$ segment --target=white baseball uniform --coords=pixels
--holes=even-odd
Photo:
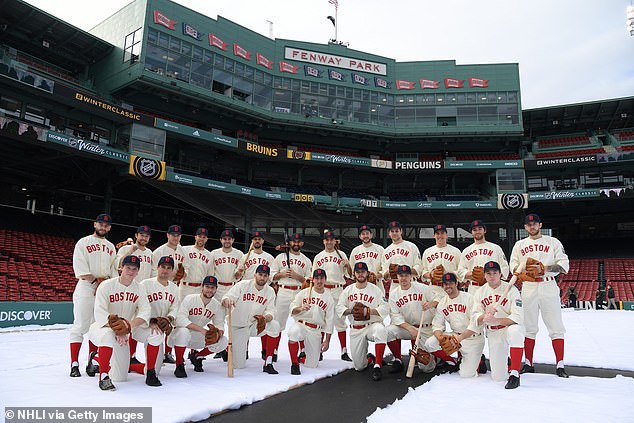
[[[440,297],[432,323],[432,330],[445,332],[446,327],[446,323],[448,323],[453,333],[460,334],[468,329],[476,334],[465,339],[461,343],[460,352],[462,356],[459,373],[461,377],[473,377],[477,376],[477,371],[484,346],[485,341],[482,335],[482,328],[478,326],[474,316],[476,305],[474,297],[465,292],[460,291],[457,297],[452,299],[445,293],[444,297]],[[435,336],[431,336],[426,341],[425,346],[427,351],[433,352],[441,350],[439,342]]]
[[[158,263],[161,257],[169,256],[173,258],[174,262],[174,269],[172,275],[170,275],[170,281],[177,270],[178,264],[182,264],[187,274],[189,267],[189,260],[186,255],[184,251],[182,246],[178,244],[175,249],[171,247],[166,243],[154,250],[152,257],[152,277],[157,276],[157,271]]]
[[[238,267],[245,266],[245,270],[242,275],[242,279],[253,279],[255,276],[255,271],[259,265],[265,265],[272,268],[274,260],[274,257],[266,251],[262,251],[259,253],[252,251],[247,262],[247,253],[240,259]],[[269,280],[269,284],[272,282]],[[273,272],[270,274],[274,274]]]
[[[275,317],[280,327],[280,332],[285,329],[290,311],[290,305],[301,288],[302,283],[293,278],[282,277],[276,281],[279,287],[275,303]],[[305,278],[311,277],[311,262],[309,258],[302,253],[295,254],[289,251],[290,265],[291,269]],[[273,261],[271,268],[271,275],[275,275],[288,269],[286,253],[280,253]],[[270,280],[274,279],[271,276]]]
[[[206,305],[203,300],[202,294],[190,294],[183,298],[180,304],[177,315],[176,326],[168,338],[168,345],[172,347],[187,347],[196,350],[200,350],[206,347],[212,352],[216,353],[224,350],[228,344],[227,338],[224,336],[220,337],[217,343],[210,345],[205,345],[205,336],[198,331],[187,328],[188,325],[192,323],[206,329],[209,323],[223,330],[226,310],[216,298],[212,298]]]
[[[119,268],[122,259],[128,255],[134,255],[140,258],[140,268],[138,273],[134,280],[136,282],[140,282],[151,277],[152,273],[152,250],[148,248],[141,249],[137,248],[134,252],[130,253],[134,245],[123,245],[117,253],[115,265]]]
[[[235,273],[239,264],[240,259],[243,257],[243,253],[239,250],[232,247],[229,252],[224,252],[222,248],[213,249],[211,253],[212,263],[211,275],[215,276],[218,281],[218,285],[215,298],[221,299],[235,283]]]
[[[378,244],[372,243],[368,246],[362,244],[355,247],[350,254],[350,264],[353,270],[355,263],[362,262],[366,263],[370,272],[374,272],[377,276],[377,285],[385,297],[385,289],[382,282],[381,263],[383,258],[384,248]]]
[[[80,239],[74,247],[73,260],[73,268],[75,276],[78,280],[73,295],[73,312],[74,318],[73,325],[70,330],[70,343],[83,343],[83,337],[88,331],[91,324],[94,320],[95,291],[98,285],[92,280],[80,279],[81,275],[91,275],[97,278],[109,278],[118,276],[115,246],[105,238],[99,238],[93,234]]]
[[[186,276],[181,281],[179,288],[179,299],[182,299],[191,294],[199,294],[202,290],[202,282],[206,276],[211,275],[212,267],[212,259],[211,252],[204,248],[199,250],[195,245],[193,245],[183,247],[184,252],[189,261],[189,268],[186,272]]]
[[[467,281],[465,275],[476,266],[484,267],[487,262],[494,261],[500,265],[502,278],[506,279],[509,274],[509,266],[505,255],[501,247],[488,241],[481,243],[474,242],[462,251],[458,269],[457,278],[462,281]],[[468,292],[474,296],[480,286],[477,282],[470,280]]]
[[[306,360],[304,364],[306,367],[313,368],[318,366],[321,349],[321,332],[332,334],[336,304],[331,294],[325,288],[322,294],[315,291],[315,289],[306,288],[298,293],[295,297],[290,306],[291,310],[297,307],[307,304],[311,306],[309,310],[301,312],[292,316],[295,321],[289,328],[288,333],[289,342],[294,342],[305,341],[305,346]]]
[[[347,256],[344,251],[336,250],[329,252],[324,249],[316,255],[313,261],[313,272],[317,269],[322,269],[326,272],[327,280],[325,286],[330,292],[336,302],[338,302],[346,282],[344,276],[347,274],[344,269],[343,260],[347,260]],[[346,326],[345,319],[337,313],[334,320],[334,327],[339,332],[346,331]]]
[[[439,265],[443,265],[444,271],[446,273],[455,273],[459,281],[461,281],[460,276],[458,273],[461,257],[461,253],[459,249],[448,244],[446,246],[441,248],[436,245],[429,247],[423,252],[422,261],[422,271],[421,275],[425,273],[430,272]],[[445,292],[442,288],[442,283],[435,285],[428,279],[430,285],[435,295],[440,298],[444,296]]]
[[[484,285],[475,293],[476,309],[475,315],[476,319],[485,313],[487,308],[498,304],[494,317],[501,318],[508,318],[516,323],[509,326],[484,324],[488,341],[489,355],[492,379],[496,381],[505,381],[508,377],[508,370],[507,359],[509,355],[509,347],[523,349],[524,343],[524,335],[522,302],[519,291],[512,286],[507,294],[503,295],[508,283],[503,281],[496,289],[491,288],[489,284]]]
[[[89,335],[91,342],[100,347],[112,347],[111,369],[100,367],[100,373],[108,373],[112,381],[123,381],[127,379],[130,357],[130,349],[128,343],[121,345],[116,341],[114,331],[108,326],[108,315],[113,314],[130,321],[137,317],[149,322],[151,313],[151,309],[144,286],[133,281],[129,286],[122,285],[119,276],[102,282],[96,291],[94,313],[94,322],[90,325]],[[158,347],[162,342],[164,338],[162,334],[154,334],[147,337],[147,343]],[[100,358],[100,365],[103,364]]]
[[[228,298],[235,301],[235,307],[232,313],[232,324],[234,367],[238,369],[246,367],[246,360],[247,342],[250,337],[261,336],[267,335],[274,338],[278,336],[280,332],[280,327],[278,322],[274,319],[275,315],[275,292],[269,285],[265,285],[261,290],[257,290],[255,280],[242,280],[231,287],[221,300]],[[257,315],[270,315],[274,318],[266,324],[265,328],[261,333],[257,333],[257,320],[253,317]],[[273,353],[267,351],[268,355]]]
[[[353,314],[347,315],[351,326],[350,335],[350,350],[353,363],[356,370],[362,370],[367,367],[368,363],[367,357],[368,349],[368,340],[377,344],[387,344],[387,331],[382,321],[389,315],[389,307],[378,287],[373,284],[367,283],[364,289],[357,288],[357,283],[350,285],[344,289],[337,303],[336,310],[337,316],[343,319],[345,311],[351,311],[355,303],[359,302],[373,309],[377,309],[378,315],[370,315],[370,320],[358,321],[354,320]],[[381,359],[377,356],[377,360]]]
[[[421,256],[418,247],[410,241],[402,240],[401,242],[397,243],[392,242],[392,244],[385,248],[383,254],[381,262],[381,273],[384,274],[389,271],[390,264],[407,265],[420,276],[422,275]],[[392,281],[390,291],[398,285],[398,281]]]

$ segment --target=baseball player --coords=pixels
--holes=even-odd
[[[399,373],[403,368],[401,354],[401,339],[416,341],[421,321],[421,316],[424,316],[420,328],[420,336],[418,345],[413,345],[414,351],[424,346],[426,340],[433,335],[431,322],[435,314],[435,308],[438,303],[430,287],[424,284],[412,282],[412,272],[410,267],[406,265],[400,265],[397,270],[399,286],[393,289],[389,297],[390,318],[391,323],[387,328],[387,344],[395,359],[391,366],[390,373]],[[427,365],[419,363],[419,367],[426,373],[431,373],[435,368],[435,358],[423,353],[426,357]]]
[[[201,292],[197,294],[190,294],[182,299],[177,316],[176,327],[168,338],[168,343],[174,347],[176,358],[176,367],[174,374],[178,379],[187,377],[184,364],[184,352],[187,347],[191,348],[190,359],[196,372],[204,372],[202,362],[206,356],[212,353],[221,353],[223,360],[227,362],[227,353],[225,349],[229,343],[223,335],[223,330],[226,310],[214,296],[217,290],[217,279],[212,276],[208,276],[203,279]]]
[[[524,226],[529,236],[516,242],[511,253],[510,266],[511,270],[515,275],[520,269],[524,269],[518,276],[518,280],[522,282],[521,296],[524,312],[524,323],[526,334],[524,349],[526,361],[521,373],[534,373],[533,356],[536,335],[538,331],[538,318],[540,311],[543,320],[549,332],[556,359],[556,375],[563,378],[568,378],[564,365],[564,338],[565,330],[562,319],[559,289],[555,276],[561,273],[566,274],[569,269],[569,260],[560,241],[553,237],[542,235],[541,231],[542,223],[540,217],[535,214],[530,214],[525,217]]]
[[[338,302],[344,286],[346,282],[345,277],[348,273],[347,271],[350,267],[347,257],[345,253],[335,248],[336,242],[336,238],[334,232],[328,230],[323,233],[323,239],[324,249],[315,256],[313,262],[313,270],[322,269],[328,274],[328,282],[325,286],[330,292],[336,302]],[[345,318],[337,312],[334,321],[334,326],[337,331],[341,349],[341,359],[345,361],[352,361],[347,351],[346,338],[346,327]]]
[[[252,238],[250,252],[247,252],[239,262],[238,268],[235,276],[237,280],[244,279],[253,279],[257,266],[261,265],[265,265],[272,267],[274,259],[272,255],[263,250],[264,240],[264,234],[260,231],[255,231]]]
[[[440,297],[444,296],[443,285],[441,281],[442,276],[446,273],[453,273],[457,276],[461,258],[461,253],[459,249],[447,243],[448,233],[445,225],[440,224],[433,227],[436,244],[428,248],[423,252],[422,261],[422,276],[429,281],[433,292]]]
[[[373,236],[372,230],[368,225],[364,225],[359,228],[359,238],[362,242],[362,244],[355,247],[350,254],[350,262],[352,269],[357,262],[362,261],[366,263],[371,272],[375,274],[378,279],[376,284],[385,296],[385,289],[382,282],[381,267],[381,262],[383,257],[384,249],[383,247],[372,242]]]
[[[191,294],[199,294],[201,291],[201,281],[207,276],[211,274],[212,268],[212,259],[211,252],[206,249],[205,246],[208,239],[208,231],[205,227],[200,227],[196,230],[195,241],[193,245],[183,247],[184,252],[189,261],[189,267],[186,275],[181,281],[179,288],[179,296],[180,300]]]
[[[290,310],[290,305],[301,288],[306,279],[310,277],[312,264],[309,258],[301,252],[304,242],[301,234],[295,232],[290,239],[288,252],[280,253],[273,262],[271,269],[273,276],[273,283],[277,283],[279,287],[275,303],[275,318],[282,332],[285,329]],[[276,361],[279,347],[280,337],[275,340],[273,355],[274,361]]]
[[[94,320],[95,293],[98,286],[102,281],[118,275],[115,262],[116,254],[115,246],[105,238],[110,229],[112,220],[108,214],[99,214],[93,223],[94,233],[79,240],[74,248],[73,257],[73,268],[75,276],[78,280],[73,295],[73,310],[74,320],[70,332],[71,377],[80,377],[79,364],[79,355],[84,336],[88,331],[91,324]],[[92,361],[97,351],[96,345],[89,341],[89,358],[86,370],[88,374],[94,376],[96,370],[93,366]]]
[[[323,269],[317,269],[313,272],[312,285],[300,291],[295,297],[290,306],[291,314],[295,321],[288,330],[288,344],[291,360],[291,375],[301,375],[299,355],[300,341],[305,342],[305,367],[316,368],[319,362],[320,354],[328,350],[334,321],[335,302],[332,296],[324,287],[328,277]],[[326,334],[322,342],[322,330]]]
[[[452,273],[446,273],[442,278],[443,287],[445,294],[439,300],[432,323],[433,336],[428,338],[425,344],[425,349],[451,366],[450,372],[454,372],[459,363],[441,347],[444,337],[453,337],[459,344],[459,351],[462,356],[462,361],[459,365],[459,373],[461,377],[477,377],[477,370],[485,341],[475,319],[472,318],[477,307],[473,296],[458,289],[458,283],[456,275]],[[448,322],[452,333],[445,335],[445,329]]]
[[[485,327],[488,343],[492,380],[497,381],[503,381],[508,379],[505,389],[516,389],[520,384],[519,374],[523,352],[523,346],[525,333],[522,325],[523,311],[519,291],[513,286],[508,288],[508,283],[501,281],[502,274],[500,264],[494,261],[490,261],[484,264],[486,284],[476,291],[475,295],[477,324]],[[509,355],[511,360],[509,373],[507,362]]]
[[[233,232],[229,229],[224,229],[220,235],[220,240],[222,247],[215,249],[211,252],[212,260],[212,267],[211,274],[217,278],[218,282],[218,288],[215,295],[218,300],[222,299],[226,292],[234,285],[236,280],[235,275],[240,260],[244,254],[239,250],[232,247],[235,239]]]
[[[391,281],[390,290],[398,285],[398,279],[395,271],[398,265],[408,265],[412,270],[413,277],[419,276],[422,272],[420,251],[414,243],[403,239],[403,227],[398,221],[393,221],[388,224],[388,233],[392,241],[391,245],[385,248],[382,258],[381,265],[381,271],[384,280]],[[389,292],[385,293],[389,296]]]
[[[147,325],[150,321],[151,309],[144,286],[134,282],[140,267],[140,259],[133,255],[123,258],[121,275],[107,280],[100,284],[96,292],[94,312],[94,322],[90,325],[89,335],[94,344],[98,346],[98,356],[100,376],[99,381],[100,390],[116,390],[111,380],[120,381],[127,380],[129,365],[129,348],[128,343],[130,332],[143,325]],[[150,330],[147,339],[147,361],[146,384],[150,386],[162,386],[156,375],[155,365],[161,343],[164,337],[162,332]]]
[[[504,253],[500,247],[493,243],[486,241],[485,237],[486,231],[486,224],[481,220],[475,220],[470,224],[470,229],[474,239],[474,242],[463,250],[459,265],[457,274],[459,279],[468,284],[468,291],[471,295],[475,295],[480,286],[486,284],[483,265],[485,262],[492,261],[499,263],[501,268],[502,278],[506,279],[509,273],[509,267]],[[479,365],[478,371],[481,375],[487,372],[487,368],[484,354]]]
[[[267,284],[270,273],[270,267],[266,265],[259,265],[256,269],[255,278],[251,280],[243,280],[235,284],[223,297],[221,302],[224,307],[232,311],[232,326],[234,361],[234,367],[238,369],[246,367],[246,353],[248,339],[253,336],[265,336],[266,354],[263,372],[270,374],[278,374],[272,363],[272,357],[275,346],[275,339],[280,333],[279,323],[274,319],[275,307],[275,291]]]
[[[151,277],[152,271],[152,249],[147,248],[151,235],[151,231],[150,227],[146,225],[142,225],[137,228],[135,235],[135,241],[131,244],[122,246],[117,250],[116,263],[118,269],[120,268],[123,258],[129,255],[134,255],[140,258],[141,262],[141,267],[137,276],[134,282],[140,282]]]
[[[389,313],[389,306],[382,296],[380,289],[373,284],[367,283],[368,267],[364,262],[357,262],[354,268],[355,283],[345,288],[341,294],[336,307],[336,314],[341,318],[348,316],[351,326],[350,334],[352,359],[354,367],[358,371],[364,370],[369,364],[374,364],[371,374],[372,380],[377,381],[382,380],[382,362],[387,340],[387,332],[383,322]],[[368,341],[375,342],[375,355],[368,354]]]

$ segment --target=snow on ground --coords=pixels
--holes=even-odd
[[[250,358],[246,369],[236,370],[234,379],[227,378],[226,364],[210,357],[204,363],[205,373],[195,373],[190,364],[186,364],[188,379],[176,379],[173,374],[174,365],[166,365],[159,375],[164,387],[154,388],[145,385],[143,376],[131,373],[128,382],[115,382],[117,392],[101,392],[96,379],[85,376],[87,345],[83,346],[80,357],[81,378],[69,378],[68,325],[0,329],[0,406],[120,406],[152,406],[154,422],[180,422],[207,418],[210,414],[252,403],[301,384],[312,383],[319,379],[331,376],[351,367],[349,363],[341,361],[338,341],[335,336],[318,369],[302,368],[302,376],[291,376],[286,334],[282,335],[279,361],[275,365],[280,375],[263,374],[260,356],[260,340],[252,339],[250,343]],[[429,401],[432,394],[435,403],[461,404],[459,414],[468,414],[472,408],[462,406],[477,399],[481,418],[483,400],[496,396],[495,407],[489,407],[492,418],[501,415],[513,416],[518,421],[535,411],[550,421],[558,417],[581,416],[589,421],[605,418],[609,421],[616,421],[609,413],[629,407],[631,416],[634,387],[633,379],[620,377],[613,379],[579,378],[560,379],[550,375],[523,375],[521,381],[521,387],[514,391],[505,391],[502,383],[492,383],[489,375],[472,380],[462,380],[455,374],[440,376],[411,392],[404,399],[372,416],[385,421],[382,413],[409,416],[409,404],[421,404],[410,397],[424,395],[424,401]],[[634,364],[631,359],[634,343],[630,328],[634,326],[634,313],[622,311],[565,311],[563,315],[566,328],[566,364],[627,370],[634,370]],[[554,354],[546,331],[543,326],[538,335],[535,356],[536,363],[554,363]],[[531,406],[531,413],[519,412],[517,402],[498,401],[496,397],[516,399],[519,393],[524,404],[528,399],[538,407]],[[433,406],[440,416],[446,416],[449,408]],[[478,392],[477,396],[455,395],[466,390]],[[425,418],[430,411],[430,407],[425,407]],[[139,359],[143,358],[140,346]]]

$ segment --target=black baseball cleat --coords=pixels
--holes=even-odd
[[[186,373],[184,364],[178,364],[174,372],[175,377],[180,378],[185,378],[187,377],[187,373]]]
[[[202,363],[204,359],[205,358],[201,358],[195,357],[194,360],[194,371],[197,372],[204,372]]]
[[[351,362],[352,360],[347,353],[348,352],[344,352],[341,356],[341,358],[344,362],[345,361]]]
[[[371,372],[371,377],[373,381],[380,381],[382,378],[382,374],[381,367],[374,367]]]
[[[563,378],[570,378],[563,367],[561,368],[557,368],[556,373],[557,376]]]
[[[97,353],[98,352],[94,351],[90,353],[89,362],[87,366],[86,367],[86,372],[88,376],[93,377],[98,373],[99,373],[99,365],[93,363],[93,360]]]
[[[263,367],[263,372],[270,374],[278,374],[278,371],[274,369],[273,365],[272,364],[268,364]]]
[[[190,350],[189,355],[188,353],[188,358],[190,362],[193,366],[197,365],[195,364],[197,351],[195,350]]]
[[[164,356],[163,364],[164,363],[170,364],[174,364],[176,363],[175,359],[171,353],[166,353]]]
[[[222,358],[222,356],[221,352],[219,352],[215,354],[213,358],[214,359],[218,359]]]
[[[130,358],[130,363],[131,365],[136,364],[144,364],[140,362],[136,357],[137,356],[134,356]]]
[[[155,387],[162,386],[162,384],[158,378],[156,374],[155,368],[150,370],[147,370],[146,377],[146,382],[145,380],[146,385]]]
[[[261,356],[262,360],[266,360],[266,352],[265,350],[261,350]]]
[[[99,381],[99,386],[101,390],[106,391],[115,391],[116,389],[111,380],[107,375],[105,378]]]
[[[524,364],[520,371],[520,374],[531,373],[535,373],[535,369],[534,366],[526,364]]]
[[[272,360],[273,362],[277,362],[277,354],[273,354],[272,356]]]
[[[516,376],[512,375],[511,375],[508,380],[506,386],[505,384],[505,389],[514,389],[520,386],[520,378]]]
[[[302,351],[298,356],[298,360],[301,364],[305,363],[306,357],[306,355],[304,351]],[[320,362],[321,360],[321,352],[320,354]]]
[[[374,355],[372,353],[368,353],[366,357],[368,361],[368,365],[374,365],[376,363],[376,359]]]
[[[458,363],[451,365],[453,364],[448,363],[449,368],[448,373],[452,374],[453,373],[458,372],[460,369],[460,364]]]
[[[246,354],[246,358],[248,361],[249,357],[249,354],[247,349]]]
[[[399,373],[403,371],[403,365],[401,360],[395,360],[390,364],[390,368],[388,372],[388,373],[392,374]]]
[[[486,374],[488,370],[487,367],[484,354],[482,354],[478,368],[478,373],[481,374]]]
[[[81,374],[79,370],[79,366],[72,366],[71,369],[70,373],[70,377],[81,377]]]
[[[294,375],[300,375],[301,373],[300,369],[299,364],[292,364],[291,367],[291,374]]]
[[[227,362],[228,360],[228,352],[225,350],[224,350],[220,352],[223,362]]]
[[[323,361],[323,353],[320,353],[319,361]]]

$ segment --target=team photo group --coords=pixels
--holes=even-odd
[[[342,360],[351,362],[357,371],[369,370],[369,379],[380,381],[384,371],[411,377],[415,367],[426,373],[458,372],[461,377],[471,378],[488,372],[486,355],[493,381],[506,381],[505,389],[520,387],[520,373],[534,373],[533,356],[540,312],[552,342],[558,377],[568,378],[564,366],[564,333],[557,275],[568,273],[569,261],[559,240],[541,233],[542,221],[536,213],[525,216],[523,226],[529,236],[516,242],[508,261],[501,247],[486,240],[487,224],[475,219],[469,227],[474,241],[462,251],[449,244],[446,225],[433,226],[435,244],[421,253],[415,244],[404,239],[403,225],[394,220],[386,227],[391,243],[384,248],[373,241],[373,228],[364,225],[359,228],[359,244],[347,256],[333,230],[323,231],[323,249],[311,260],[301,251],[304,244],[301,232],[290,235],[275,257],[263,249],[266,233],[254,231],[246,253],[234,248],[234,233],[227,228],[218,237],[222,247],[210,251],[205,248],[210,235],[206,227],[196,229],[194,245],[181,246],[182,227],[174,224],[167,229],[167,242],[153,251],[148,248],[152,230],[147,226],[139,226],[133,238],[115,245],[106,238],[112,226],[112,216],[102,213],[94,220],[94,232],[76,242],[73,255],[73,267],[77,283],[73,296],[74,321],[70,331],[70,377],[81,377],[80,352],[85,335],[89,339],[85,374],[98,377],[100,390],[116,390],[113,382],[126,381],[129,371],[145,375],[145,384],[160,387],[159,372],[172,366],[175,378],[187,378],[187,371],[204,372],[203,361],[211,356],[233,376],[233,369],[245,368],[248,360],[262,360],[263,373],[275,375],[278,356],[290,354],[290,375],[301,375],[302,366],[315,369],[331,347],[332,334],[337,336]],[[248,357],[248,342],[261,342],[261,357]],[[409,360],[405,370],[401,343],[404,339]],[[145,364],[136,358],[137,347],[145,349]],[[288,345],[280,345],[282,331],[286,331]],[[387,346],[393,358],[384,361]]]

